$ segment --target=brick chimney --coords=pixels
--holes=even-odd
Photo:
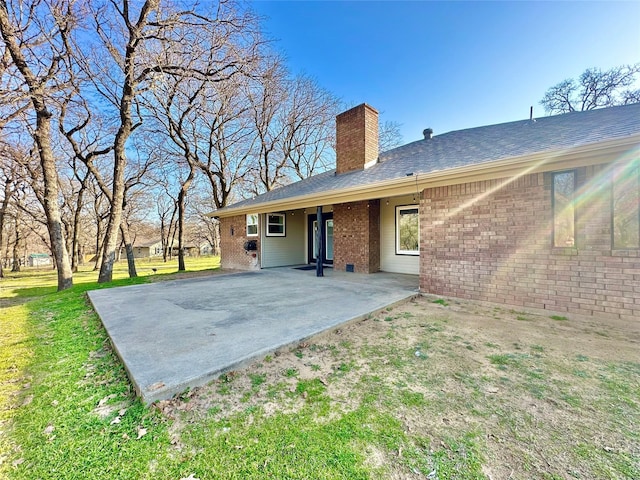
[[[378,112],[372,107],[366,104],[362,104],[336,116],[336,168],[337,174],[366,169],[375,164],[378,158]]]

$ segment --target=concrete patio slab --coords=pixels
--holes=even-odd
[[[299,271],[289,267],[257,271],[90,291],[88,296],[103,323],[117,353],[123,362],[136,391],[146,403],[168,398],[190,387],[202,385],[224,373],[285,346],[296,343],[416,295],[418,290],[418,276],[379,273],[371,275],[336,272],[327,268],[324,277],[317,278],[314,271]]]

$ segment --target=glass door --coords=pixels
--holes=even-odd
[[[334,255],[334,237],[333,214],[329,212],[323,215],[323,223],[324,225],[321,231],[323,248],[321,253],[323,264],[332,264]],[[318,224],[316,215],[309,215],[308,238],[308,254],[310,263],[315,263],[319,253],[318,248],[317,236],[318,230]]]

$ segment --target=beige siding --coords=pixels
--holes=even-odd
[[[306,216],[302,210],[297,210],[293,212],[286,212],[285,231],[287,236],[283,237],[269,237],[265,236],[265,216],[261,215],[260,223],[262,231],[261,249],[262,268],[266,268],[302,264],[306,263],[306,236],[305,232],[306,228]]]
[[[408,274],[419,274],[420,257],[417,255],[396,255],[395,250],[396,235],[395,228],[395,207],[397,206],[417,204],[418,202],[413,200],[413,196],[406,196],[387,199],[385,198],[380,200],[381,204],[381,263],[380,267],[382,271],[388,272]]]

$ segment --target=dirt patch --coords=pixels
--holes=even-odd
[[[413,452],[427,458],[444,451],[449,456],[459,454],[461,439],[470,437],[481,453],[483,474],[490,479],[525,478],[632,478],[640,469],[640,439],[636,431],[640,421],[640,323],[578,316],[560,317],[483,304],[424,296],[371,317],[327,333],[289,350],[277,352],[241,371],[230,372],[214,382],[171,401],[158,402],[157,407],[174,421],[172,435],[177,446],[183,426],[208,418],[225,418],[254,407],[268,414],[297,412],[318,392],[331,402],[332,415],[341,415],[372,399],[402,423]],[[367,456],[371,465],[389,465],[389,478],[414,478],[416,471],[402,452],[387,452],[371,447]]]

